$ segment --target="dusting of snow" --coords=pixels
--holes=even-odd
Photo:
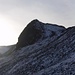
[[[0,74],[3,75],[75,75],[75,29],[71,29],[67,30],[66,31],[65,33],[61,32],[65,29],[64,28],[59,26],[47,24],[44,25],[44,27],[42,27],[42,23],[41,22],[41,26],[44,31],[43,33],[44,37],[45,38],[42,38],[37,42],[31,45],[29,45],[25,47],[21,48],[17,50],[14,49],[11,54],[10,51],[8,51],[9,55],[6,55],[0,58]],[[37,28],[41,29],[39,25]],[[36,24],[40,24],[38,21]]]

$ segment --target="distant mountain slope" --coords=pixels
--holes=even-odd
[[[9,45],[11,46],[0,46],[0,53],[2,54],[6,52],[10,49],[12,49],[10,48],[14,45]]]
[[[0,58],[0,74],[3,75],[75,75],[75,27],[73,27],[67,28],[67,29],[61,26],[51,24],[47,24],[40,22],[37,20],[33,20],[33,21],[29,23],[27,27],[25,28],[21,34],[18,39],[18,43],[16,45],[17,48],[14,47],[14,48],[11,53],[10,52],[9,54],[10,50],[6,53],[8,53],[7,55],[4,55],[4,56]],[[33,36],[34,38],[34,39],[32,38]]]

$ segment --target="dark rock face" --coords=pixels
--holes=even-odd
[[[32,21],[31,21],[23,31],[20,35],[18,39],[18,42],[16,46],[16,49],[21,48],[26,46],[31,45],[37,42],[37,41],[46,37],[51,37],[56,35],[60,35],[62,32],[63,34],[63,32],[65,29],[65,27],[52,24],[48,24],[44,23],[41,22],[36,19]]]
[[[38,41],[38,38],[39,40],[42,36],[43,30],[43,24],[42,26],[40,22],[37,21],[39,20],[33,20],[32,22],[28,24],[26,28],[25,28],[21,34],[18,39],[17,48],[27,46],[33,44],[37,41]]]

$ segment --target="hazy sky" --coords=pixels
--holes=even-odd
[[[1,36],[0,41],[0,45],[7,45],[12,44],[17,42],[17,39],[19,35],[24,28],[30,21],[34,19],[38,19],[43,22],[53,23],[61,25],[64,25],[66,27],[75,25],[75,0],[0,0],[0,38]]]

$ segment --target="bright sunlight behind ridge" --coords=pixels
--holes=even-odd
[[[14,29],[13,26],[13,24],[12,26],[9,20],[8,22],[8,20],[1,17],[0,20],[0,46],[3,45],[12,45],[12,42],[14,44],[16,40],[16,36],[17,34]]]
[[[30,21],[34,19],[38,19],[43,22],[52,23],[60,25],[64,25],[65,27],[74,26],[75,24],[75,0],[0,0],[0,45],[8,45],[15,44],[17,42],[19,34],[20,34],[25,27]]]

